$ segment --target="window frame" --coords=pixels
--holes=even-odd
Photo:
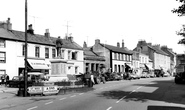
[[[40,56],[40,48],[41,47],[37,46],[35,48],[35,57],[39,58]],[[38,50],[37,51],[37,49],[38,49]]]
[[[49,48],[47,47],[45,47],[45,58],[49,58]]]
[[[1,63],[6,63],[6,52],[5,52],[0,51],[0,55],[2,52],[2,55],[4,53],[4,57],[2,57],[0,56],[0,59],[3,58],[4,58],[4,60],[0,60],[0,64]]]
[[[0,39],[0,48],[5,48],[6,46],[6,41],[4,39]],[[3,45],[1,45],[2,42]]]
[[[56,49],[52,48],[52,58],[55,58],[56,56]]]

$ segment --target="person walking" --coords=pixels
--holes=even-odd
[[[9,75],[6,74],[5,79],[6,83],[5,81],[5,86],[7,86],[9,81]]]

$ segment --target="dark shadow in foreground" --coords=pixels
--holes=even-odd
[[[183,85],[179,85],[175,84],[173,80],[157,80],[153,81],[149,84],[147,84],[147,82],[144,84],[134,84],[130,86],[142,87],[134,92],[130,91],[126,91],[121,88],[116,90],[102,91],[101,93],[97,93],[97,96],[102,97],[109,99],[113,99],[120,100],[122,97],[125,102],[133,101],[138,101],[143,103],[149,101],[147,100],[160,101],[171,103],[181,104],[185,104],[185,102],[181,100],[184,98],[185,98],[185,86]],[[145,90],[149,90],[148,92]]]
[[[185,108],[180,107],[168,106],[149,106],[148,105],[147,110],[185,110]]]

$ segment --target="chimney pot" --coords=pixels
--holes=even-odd
[[[117,42],[117,47],[120,48],[120,44],[121,43]]]
[[[124,40],[122,40],[122,48],[124,48]]]
[[[49,29],[46,29],[45,35],[46,37],[50,37]]]

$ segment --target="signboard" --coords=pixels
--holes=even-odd
[[[31,94],[42,94],[43,90],[42,91],[42,86],[31,86],[33,87],[28,87],[28,93]]]
[[[51,94],[57,94],[59,91],[59,87],[57,86],[43,86],[43,93],[44,95]]]

